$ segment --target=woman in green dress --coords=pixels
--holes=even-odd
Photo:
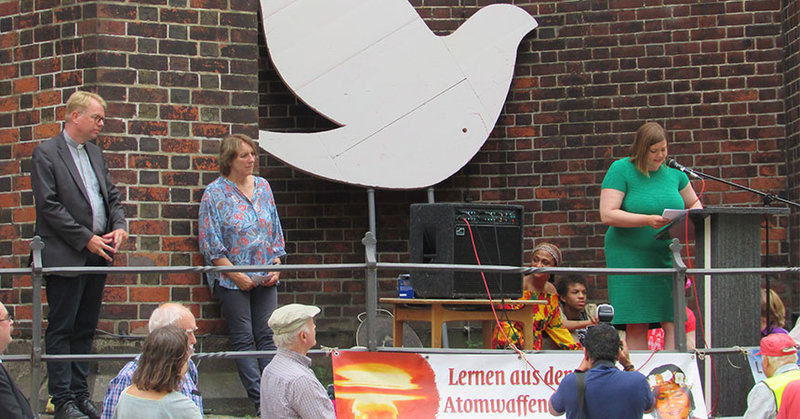
[[[703,208],[685,173],[664,166],[667,156],[667,133],[662,126],[654,122],[647,122],[638,129],[628,157],[614,162],[609,169],[602,183],[600,199],[600,214],[602,223],[610,226],[605,237],[605,253],[607,268],[672,268],[668,239],[655,239],[656,232],[671,221],[661,215],[664,209]],[[674,334],[672,293],[673,285],[671,275],[609,275],[608,284],[610,301],[615,310],[614,324],[626,324],[626,341],[630,349],[647,350],[647,331],[649,323],[661,323],[665,333],[665,349],[674,349]]]

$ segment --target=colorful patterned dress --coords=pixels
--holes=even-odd
[[[537,305],[534,310],[533,323],[533,329],[534,341],[531,348],[538,350],[543,350],[543,331],[557,344],[560,349],[571,350],[582,349],[580,343],[576,343],[567,329],[563,326],[557,294],[542,292],[533,293],[527,289],[520,300],[547,300],[547,305]],[[499,323],[506,335],[504,336],[499,327],[495,326],[492,341],[492,348],[501,349],[509,346],[509,341],[513,343],[519,348],[524,347],[523,332],[523,325],[519,322],[503,322]],[[508,304],[504,309],[521,309],[521,305]]]

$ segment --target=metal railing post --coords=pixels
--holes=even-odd
[[[42,316],[41,291],[43,282],[42,267],[42,249],[46,246],[39,236],[35,236],[30,245],[33,257],[31,265],[32,275],[32,329],[31,366],[31,384],[30,403],[34,413],[39,413],[39,391],[41,383],[42,343]]]
[[[684,263],[681,256],[681,244],[677,238],[673,238],[670,247],[672,253],[673,267],[677,270],[673,275],[673,300],[674,322],[675,344],[675,350],[682,352],[686,352],[687,348],[685,324],[686,318],[686,306],[684,286],[687,266]]]
[[[376,319],[378,295],[377,294],[377,269],[376,246],[377,240],[372,232],[367,232],[362,240],[365,247],[365,252],[366,266],[365,270],[366,292],[366,304],[367,346],[369,351],[376,351],[377,347],[377,340]]]

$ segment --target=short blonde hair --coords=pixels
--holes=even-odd
[[[90,106],[91,100],[95,100],[106,110],[107,105],[104,99],[99,95],[95,93],[84,91],[75,91],[68,99],[66,103],[66,109],[65,118],[68,120],[73,111],[83,112]]]
[[[647,122],[640,127],[636,132],[635,138],[629,152],[630,160],[638,170],[647,176],[649,176],[646,156],[650,147],[656,144],[667,140],[667,132],[661,125],[656,122]]]
[[[244,142],[252,147],[257,161],[258,155],[258,148],[254,140],[250,137],[244,134],[234,134],[224,138],[220,143],[218,161],[220,173],[224,176],[228,176],[230,174],[232,161],[235,159],[238,153],[238,148],[241,142]]]

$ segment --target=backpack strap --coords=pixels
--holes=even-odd
[[[585,395],[586,385],[586,372],[582,371],[575,371],[577,392],[578,404],[578,419],[582,419],[583,415]]]

